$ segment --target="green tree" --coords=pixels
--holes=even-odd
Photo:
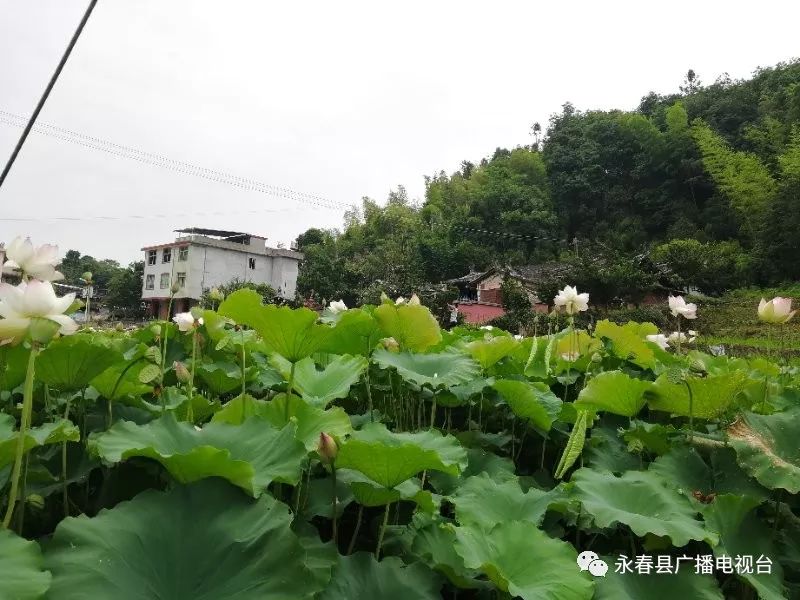
[[[142,285],[144,269],[144,261],[139,261],[130,264],[127,268],[121,268],[117,270],[108,282],[107,293],[104,299],[104,304],[113,312],[133,317],[142,315],[141,303]]]

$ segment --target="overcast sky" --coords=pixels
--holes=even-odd
[[[634,108],[647,91],[674,92],[690,67],[708,84],[725,71],[735,78],[800,54],[797,32],[800,2],[776,1],[565,2],[543,1],[267,2],[255,0],[100,0],[39,120],[53,136],[32,133],[0,193],[0,242],[22,234],[100,258],[109,257],[125,263],[141,258],[140,247],[170,241],[175,227],[196,226],[248,231],[285,244],[309,227],[340,227],[342,210],[218,182],[219,175],[193,176],[198,170],[151,158],[155,155],[314,196],[336,207],[358,202],[363,195],[383,201],[391,188],[405,184],[412,198],[424,198],[424,174],[457,170],[462,159],[478,160],[497,148],[530,143],[529,128],[534,121],[546,122],[568,100],[581,109]],[[0,165],[6,161],[22,129],[14,115],[29,116],[85,8],[85,0],[0,0]],[[106,142],[147,152],[148,156],[132,154]],[[55,217],[82,218],[77,221],[47,220]],[[101,140],[77,138],[66,130]],[[152,166],[153,159],[172,168]]]

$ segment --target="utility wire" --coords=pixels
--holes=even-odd
[[[319,196],[282,187],[275,186],[251,179],[173,159],[159,154],[148,152],[46,123],[38,123],[31,129],[36,133],[78,145],[90,149],[101,151],[111,155],[129,159],[146,164],[228,185],[249,191],[255,191],[333,210],[351,209],[351,205]],[[0,109],[0,123],[21,128],[24,117]]]
[[[27,122],[19,139],[0,176],[0,189],[9,172],[34,125],[34,124],[70,55],[90,16],[96,4],[97,0],[90,0],[89,4],[62,57],[58,64],[45,89],[30,118]]]

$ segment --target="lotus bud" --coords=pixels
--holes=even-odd
[[[694,360],[690,365],[689,369],[693,374],[702,375],[706,375],[707,371],[705,364],[700,360]]]
[[[216,287],[212,287],[209,292],[209,296],[212,301],[217,302],[221,302],[225,299],[225,295]]]
[[[115,325],[115,330],[119,332],[125,331],[124,330],[124,324],[121,322],[117,322]]]
[[[393,302],[391,300],[385,292],[382,292],[380,298],[381,303],[389,303]]]
[[[173,364],[177,379],[182,383],[187,383],[191,380],[191,375],[188,369],[184,363],[176,360]]]
[[[180,291],[181,287],[179,283],[175,281],[170,285],[170,290],[172,294],[176,294]]]
[[[766,323],[775,324],[782,324],[787,322],[793,317],[796,312],[791,310],[792,300],[788,298],[776,297],[768,302],[762,298],[758,308],[758,315],[760,320]]]
[[[391,352],[399,352],[399,344],[394,337],[389,337],[381,340],[382,343],[385,349]]]
[[[29,494],[26,499],[26,505],[36,510],[41,510],[44,508],[45,504],[44,498],[38,494]]]
[[[593,363],[598,364],[602,362],[603,358],[600,353],[596,352],[592,354],[591,360]]]
[[[338,447],[333,437],[321,431],[319,439],[317,450],[319,456],[322,462],[329,464],[334,462],[338,453]]]
[[[152,324],[150,328],[151,333],[155,336],[159,336],[161,332],[161,327],[156,324]]]

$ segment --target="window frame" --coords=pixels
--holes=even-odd
[[[158,254],[156,249],[152,249],[147,251],[147,263],[150,267],[157,264],[157,254]]]
[[[187,273],[185,272],[177,272],[176,275],[176,282],[179,288],[180,289],[184,289],[186,287],[186,283]]]
[[[180,262],[184,262],[188,261],[189,251],[189,246],[182,246],[178,248],[178,261]]]
[[[170,286],[170,273],[168,272],[164,272],[166,273],[161,273],[160,278],[160,282],[159,289],[168,289]],[[166,280],[165,278],[166,275]]]
[[[256,269],[256,261],[255,257],[248,257],[248,267],[251,271]]]
[[[145,278],[145,290],[154,290],[155,288],[155,274],[147,274]]]
[[[162,250],[162,264],[171,263],[172,252],[172,248],[171,247],[167,247]]]

